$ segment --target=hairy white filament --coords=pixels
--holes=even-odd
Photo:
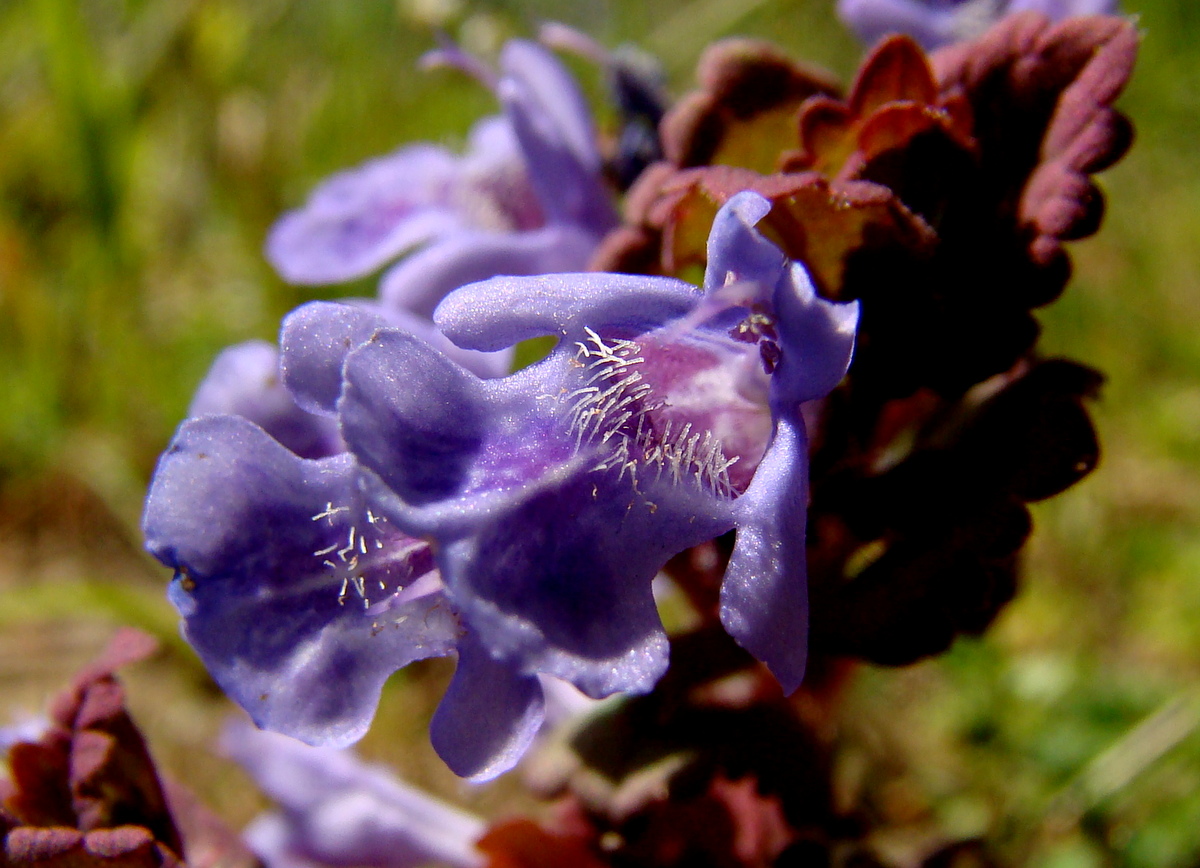
[[[675,485],[694,484],[717,496],[730,498],[737,495],[728,471],[739,459],[725,457],[721,442],[708,431],[697,429],[690,422],[677,427],[669,418],[659,430],[650,415],[667,405],[654,397],[654,390],[636,369],[645,362],[637,342],[619,339],[605,340],[588,328],[586,341],[577,342],[576,363],[583,369],[582,386],[562,396],[577,451],[586,443],[600,453],[594,470],[619,469],[618,481],[629,473],[635,487],[644,474],[653,473],[656,482],[666,477]]]

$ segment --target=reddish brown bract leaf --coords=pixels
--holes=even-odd
[[[1104,199],[1089,177],[1123,157],[1132,141],[1132,128],[1127,119],[1112,107],[1131,75],[1139,40],[1133,24],[1123,18],[1108,16],[1077,17],[1055,24],[1035,12],[1011,16],[972,43],[947,47],[931,56],[942,90],[962,92],[974,108],[977,121],[974,132],[983,153],[983,173],[998,192],[1008,188],[1000,203],[1013,211],[1033,263],[1044,268],[1057,268],[1065,283],[1066,255],[1060,243],[1089,235],[1099,227]]]
[[[493,826],[476,845],[487,857],[486,868],[562,868],[567,865],[576,868],[606,868],[609,864],[595,854],[587,840],[569,835],[550,832],[531,820],[517,819]]]
[[[169,868],[183,863],[184,845],[170,806],[143,738],[124,706],[124,692],[113,671],[150,655],[158,645],[151,637],[127,628],[118,632],[100,658],[84,669],[51,704],[49,726],[38,742],[18,742],[9,751],[11,783],[0,806],[1,866],[37,866],[41,868]],[[255,865],[254,858],[232,832],[223,838],[189,816],[185,824],[203,831],[203,842],[189,863],[195,868],[219,864],[233,868]]]
[[[767,42],[745,39],[728,39],[708,47],[700,61],[697,74],[700,89],[682,98],[663,120],[661,128],[664,149],[668,160],[681,168],[716,163],[769,172],[775,169],[782,136],[784,141],[792,139],[796,114],[802,102],[813,95],[837,93],[837,83],[825,72],[792,61]]]

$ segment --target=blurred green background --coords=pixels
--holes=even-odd
[[[282,314],[305,299],[371,291],[371,283],[316,292],[285,286],[259,252],[268,225],[325,175],[416,138],[458,144],[474,119],[495,110],[491,95],[452,72],[417,72],[414,61],[441,27],[471,50],[491,57],[506,36],[532,34],[540,20],[565,20],[610,45],[633,41],[663,59],[674,95],[688,89],[696,56],[707,41],[733,33],[763,36],[848,78],[861,51],[832,15],[832,0],[596,0],[592,3],[440,0],[0,0],[0,685],[0,717],[36,712],[73,669],[98,650],[117,623],[134,623],[163,638],[164,653],[130,673],[131,703],[165,769],[197,788],[226,817],[241,824],[261,803],[242,776],[207,753],[227,708],[177,634],[175,617],[162,596],[167,572],[142,554],[138,524],[145,482],[213,356],[231,341],[274,337]],[[853,717],[887,767],[882,808],[901,821],[990,837],[1005,857],[1035,866],[1185,866],[1200,863],[1200,302],[1200,9],[1194,0],[1127,0],[1145,35],[1138,69],[1122,103],[1140,134],[1131,155],[1103,176],[1110,207],[1101,234],[1074,246],[1078,274],[1062,301],[1043,312],[1044,348],[1105,369],[1110,379],[1095,413],[1106,453],[1098,473],[1052,502],[1038,506],[1023,591],[984,640],[959,643],[947,656],[906,669],[866,671],[852,698]],[[488,812],[499,809],[514,785],[470,790],[433,759],[423,729],[448,667],[441,661],[396,678],[363,750],[441,793]],[[602,94],[595,72],[576,65],[594,95]]]

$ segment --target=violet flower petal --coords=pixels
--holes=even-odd
[[[461,288],[446,298],[434,313],[434,322],[455,344],[477,350],[494,350],[539,336],[578,333],[588,324],[603,323],[637,333],[690,312],[702,298],[695,286],[672,278],[614,274],[582,273],[578,274],[546,274],[523,277],[498,277]]]
[[[311,747],[289,737],[262,731],[240,723],[226,727],[220,743],[224,751],[247,771],[261,789],[279,806],[280,811],[258,817],[246,832],[248,843],[270,868],[301,865],[366,866],[373,868],[415,868],[434,862],[459,868],[473,868],[483,862],[473,844],[486,830],[482,820],[441,801],[393,776],[386,768],[365,763],[348,750]]]
[[[927,0],[839,0],[836,13],[855,33],[864,45],[872,45],[890,33],[901,33],[909,35],[925,48],[932,48],[955,40],[954,27],[955,17],[960,11],[956,2],[931,2]],[[992,7],[997,6],[997,0],[969,0],[977,6]]]
[[[1120,4],[1116,0],[839,0],[836,12],[866,45],[871,45],[888,34],[901,33],[909,35],[927,50],[978,36],[1001,17],[1023,11],[1036,11],[1054,20],[1080,15],[1103,14],[1118,14]]]
[[[598,244],[598,237],[574,225],[556,224],[527,232],[511,233],[464,231],[442,239],[403,260],[385,274],[380,284],[380,297],[385,305],[429,317],[439,302],[454,289],[496,275],[529,275],[583,270]]]
[[[845,375],[853,352],[860,311],[859,301],[837,304],[820,299],[808,275],[800,265],[794,263],[777,287],[774,298],[782,354],[773,383],[772,399],[786,408],[829,394]]]
[[[742,193],[732,197],[718,213],[714,220],[707,244],[708,265],[706,269],[704,287],[707,293],[714,294],[727,285],[746,282],[772,290],[789,263],[779,248],[762,236],[754,227],[771,209],[770,201],[751,193]]]
[[[248,421],[235,416],[210,416],[185,423],[155,472],[142,523],[149,551],[177,572],[169,595],[184,619],[185,634],[221,687],[262,726],[314,744],[346,745],[365,733],[387,676],[413,660],[452,652],[460,627],[438,593],[405,600],[402,589],[432,569],[427,546],[389,529],[369,526],[357,504],[357,469],[348,453],[318,461],[301,460]]]
[[[1022,11],[1037,11],[1054,20],[1060,20],[1067,17],[1084,15],[1105,14],[1119,14],[1120,6],[1119,0],[1009,0],[1007,12],[1013,14]]]
[[[341,391],[343,365],[346,355],[370,338],[379,329],[388,323],[379,312],[362,306],[323,302],[310,302],[292,311],[283,321],[280,334],[283,380],[299,404],[310,412],[335,416],[337,399]]]
[[[780,414],[776,418],[774,437],[756,471],[752,484],[736,503],[738,512],[736,544],[720,590],[720,619],[727,632],[744,648],[767,665],[787,694],[795,690],[803,680],[807,654],[808,618],[805,536],[808,485],[807,472],[807,437],[800,413]]]
[[[337,283],[365,276],[408,249],[439,236],[463,228],[463,219],[451,208],[450,193],[458,172],[458,159],[444,149],[428,145],[412,145],[337,174],[319,185],[302,208],[287,214],[271,229],[266,246],[267,258],[286,281],[303,284]]]
[[[351,351],[367,341],[381,328],[399,329],[424,341],[478,376],[492,378],[505,375],[511,366],[512,351],[485,353],[463,349],[453,344],[426,319],[367,301],[349,303],[311,302],[292,311],[283,321],[280,338],[283,382],[295,397],[296,402],[310,413],[334,416],[342,385],[342,370],[345,358]]]
[[[554,119],[557,133],[581,168],[586,169],[596,176],[601,171],[602,161],[597,146],[597,135],[589,107],[573,77],[553,54],[537,43],[527,40],[515,39],[507,42],[501,52],[499,64],[504,76],[518,83],[526,90],[539,112]]]
[[[596,135],[584,100],[573,80],[556,58],[541,45],[514,39],[506,45],[501,60],[505,73],[498,86],[497,92],[523,151],[530,178],[549,222],[575,225],[591,231],[596,241],[617,224],[617,217],[601,182],[601,160],[596,145]]]
[[[418,339],[398,331],[382,331],[348,357],[340,409],[343,428],[355,441],[360,461],[380,475],[384,482],[408,502],[421,505],[454,495],[464,487],[471,461],[485,438],[485,399],[481,382]]]
[[[464,778],[478,782],[489,780],[512,768],[522,756],[542,724],[544,713],[544,698],[538,678],[516,674],[510,665],[493,660],[487,651],[471,638],[465,637],[459,644],[458,664],[453,678],[430,723],[431,742],[439,755],[452,771]]]
[[[494,652],[520,662],[523,669],[549,674],[571,682],[589,697],[600,698],[616,692],[645,692],[652,688],[667,667],[668,646],[650,589],[651,580],[669,556],[691,544],[708,539],[733,526],[730,518],[691,514],[670,502],[656,501],[658,511],[648,516],[627,478],[616,484],[598,474],[568,473],[558,486],[548,485],[479,528],[478,532],[446,545],[438,562],[456,604]]]
[[[241,416],[253,422],[297,455],[304,458],[322,458],[344,451],[335,421],[311,413],[308,407],[300,405],[282,384],[278,350],[266,342],[252,341],[229,347],[220,353],[194,395],[188,414],[189,418],[215,414],[229,414]]]

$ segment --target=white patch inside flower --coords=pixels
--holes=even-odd
[[[719,497],[733,498],[737,493],[728,473],[740,456],[726,457],[720,435],[685,421],[669,419],[657,425],[653,416],[667,405],[654,397],[654,389],[636,368],[646,363],[635,341],[616,339],[606,341],[588,328],[586,341],[578,342],[575,362],[582,370],[580,387],[564,395],[570,429],[576,435],[576,451],[587,445],[596,450],[599,457],[592,470],[618,469],[618,482],[628,473],[636,491],[640,480],[653,473],[655,483],[667,478],[673,485],[694,484]]]

